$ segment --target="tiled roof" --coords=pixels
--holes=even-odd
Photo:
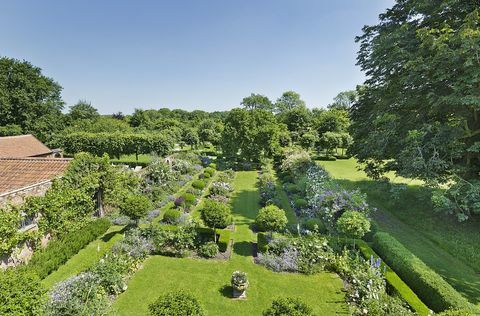
[[[46,181],[51,180],[60,175],[65,171],[71,159],[61,158],[0,158],[0,195],[9,192]]]
[[[49,148],[32,135],[29,134],[27,135],[0,137],[0,158],[34,157],[48,154],[52,152]]]

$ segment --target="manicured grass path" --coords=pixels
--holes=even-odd
[[[473,303],[480,306],[480,253],[478,249],[480,242],[480,221],[474,219],[463,223],[459,223],[451,217],[433,211],[431,204],[422,192],[421,182],[394,176],[392,173],[388,175],[393,183],[404,183],[408,184],[407,190],[401,199],[396,200],[392,198],[391,192],[379,183],[368,179],[365,173],[357,169],[357,162],[353,159],[348,160],[326,161],[319,161],[333,177],[340,179],[341,183],[351,189],[357,188],[367,194],[369,204],[379,209],[373,215],[381,230],[387,231],[401,242],[413,253],[439,274],[458,291]]]
[[[262,311],[268,307],[273,299],[279,296],[294,296],[303,300],[313,307],[317,315],[327,315],[348,314],[342,290],[343,286],[341,279],[337,275],[330,273],[321,273],[311,276],[297,274],[275,273],[253,263],[252,250],[252,243],[256,238],[250,227],[257,213],[259,197],[256,187],[256,172],[238,172],[235,182],[236,191],[233,200],[233,209],[236,231],[232,234],[235,242],[232,258],[228,261],[219,261],[184,258],[173,258],[161,256],[152,256],[145,261],[142,269],[137,272],[130,281],[128,290],[120,295],[114,303],[111,311],[111,315],[146,315],[148,311],[148,305],[160,295],[172,290],[185,289],[195,294],[210,315],[261,315]],[[235,300],[231,299],[230,276],[236,270],[241,270],[247,272],[250,280],[250,286],[247,292],[248,299],[244,301]]]

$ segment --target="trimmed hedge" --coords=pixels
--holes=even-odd
[[[258,233],[257,234],[257,249],[259,253],[265,253],[267,249],[268,244],[267,237],[266,233],[260,232]]]
[[[456,309],[473,309],[474,307],[449,284],[439,275],[431,269],[422,261],[412,253],[393,237],[387,233],[379,232],[373,238],[373,247],[376,251],[398,274],[433,311],[440,312],[451,308]]]
[[[386,264],[382,261],[381,267],[386,270],[385,271],[384,275],[387,282],[390,287],[402,298],[406,301],[409,306],[415,310],[417,314],[421,316],[425,316],[429,315],[430,309],[424,304],[407,284]],[[357,240],[356,244],[363,256],[368,260],[373,256],[374,259],[379,258],[377,254],[365,241],[361,240]]]
[[[111,221],[106,218],[99,218],[89,223],[84,227],[76,231],[71,232],[67,234],[60,239],[53,240],[49,242],[47,247],[34,253],[27,266],[28,269],[34,272],[42,279],[46,277],[51,273],[56,270],[73,256],[76,254],[88,244],[96,239],[107,231],[111,225]]]
[[[220,252],[224,252],[227,250],[231,237],[231,231],[227,229],[217,229],[216,231],[217,239],[217,243]],[[208,238],[213,239],[213,231],[211,228],[205,227],[199,227],[197,230],[200,235],[208,236],[206,237]]]
[[[220,234],[220,236],[218,240],[218,244],[219,250],[220,252],[224,252],[227,250],[231,237],[231,231],[227,229],[222,230],[218,231]]]

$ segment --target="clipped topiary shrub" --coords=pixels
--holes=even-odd
[[[307,207],[308,206],[308,202],[304,199],[302,198],[298,198],[294,200],[294,204],[296,208],[301,209],[303,209]]]
[[[208,167],[204,169],[204,173],[207,174],[209,174],[211,176],[215,173],[215,169],[211,167]]]
[[[176,209],[169,209],[165,211],[162,221],[166,223],[173,224],[175,224],[179,222],[182,212]]]
[[[202,307],[198,301],[196,297],[189,293],[182,291],[175,291],[161,296],[153,303],[149,305],[149,309],[150,315],[157,316],[170,316],[174,315],[179,316],[201,316],[206,315]]]
[[[263,231],[278,232],[284,230],[288,221],[284,210],[279,208],[275,205],[268,205],[268,206],[261,208],[258,213],[256,219],[256,224],[259,229]]]
[[[382,258],[415,292],[434,312],[441,312],[450,309],[464,309],[471,310],[475,308],[449,284],[439,275],[413,254],[392,236],[387,233],[379,232],[373,237],[373,248]]]
[[[204,181],[200,180],[196,180],[192,182],[192,187],[199,190],[203,190],[204,189],[206,185]]]

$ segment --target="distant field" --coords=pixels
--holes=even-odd
[[[421,186],[421,182],[407,179],[390,174],[389,176],[393,184],[391,187],[368,179],[363,171],[359,171],[357,162],[353,159],[348,160],[326,161],[317,162],[326,168],[332,176],[340,180],[343,185],[351,189],[357,188],[368,195],[368,202],[378,210],[372,215],[381,229],[389,232],[434,270],[441,275],[453,286],[473,303],[480,305],[480,252],[478,251],[480,243],[480,222],[478,218],[462,223],[457,222],[452,216],[437,213],[433,211],[428,190]],[[404,189],[397,185],[404,182],[409,185]]]

